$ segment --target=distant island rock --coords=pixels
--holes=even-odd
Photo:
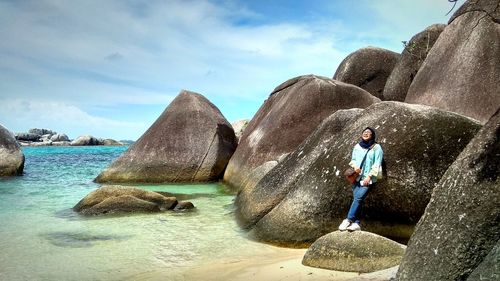
[[[35,128],[30,130],[27,132],[20,132],[15,134],[15,140],[22,146],[90,146],[94,145],[113,146],[128,145],[134,142],[129,140],[125,141],[117,141],[112,139],[108,139],[98,138],[88,135],[83,135],[71,141],[66,134],[62,133],[58,133],[54,131],[47,129],[43,129]]]
[[[19,145],[16,141],[12,133],[0,124],[0,176],[8,176],[19,175],[23,173],[25,157],[21,150]]]

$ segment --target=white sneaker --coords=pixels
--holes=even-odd
[[[351,223],[348,219],[344,219],[341,224],[340,224],[338,228],[340,231],[344,231],[347,230]]]
[[[351,224],[347,227],[348,232],[349,231],[356,231],[361,230],[361,228],[359,224],[355,222]]]

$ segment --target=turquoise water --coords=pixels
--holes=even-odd
[[[70,210],[80,199],[100,186],[92,181],[98,174],[124,151],[126,147],[101,147],[27,147],[22,149],[26,157],[24,176],[18,177],[0,178],[0,280],[127,280],[150,279],[152,275],[159,280],[184,280],[183,273],[186,269],[211,260],[230,256],[234,258],[263,251],[261,246],[247,239],[235,222],[232,211],[233,195],[227,193],[221,184],[143,186],[142,188],[182,194],[198,208],[193,212],[176,213],[171,211],[161,213],[103,217],[83,217]]]

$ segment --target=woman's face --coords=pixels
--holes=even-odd
[[[371,139],[372,137],[372,132],[369,130],[367,129],[363,131],[362,135],[362,139],[365,141],[367,141]]]

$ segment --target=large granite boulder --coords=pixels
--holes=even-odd
[[[289,157],[282,158],[283,163],[273,170],[278,164],[278,161],[269,161],[258,167],[254,171],[259,175],[256,177],[250,174],[249,178],[254,180],[249,180],[252,184],[245,183],[242,187],[235,200],[235,215],[240,226],[247,229],[253,227],[263,216],[280,203],[294,185],[294,183],[304,172],[304,167],[311,165],[323,150],[321,143],[315,141],[311,142],[315,137],[311,136],[300,146],[298,150]],[[324,134],[322,141],[326,143],[331,142],[336,133],[362,113],[364,109],[356,108],[339,110],[324,120],[313,135]],[[301,165],[293,165],[292,161],[300,161]],[[304,150],[305,146],[310,149]]]
[[[229,123],[215,106],[202,95],[187,91],[182,91],[172,102],[150,128],[121,156],[115,161],[96,178],[96,182],[197,182],[214,181],[220,179],[227,164],[237,145],[233,129]]]
[[[434,190],[429,204],[409,242],[407,251],[398,272],[399,280],[465,280],[471,273],[483,260],[499,241],[500,223],[500,108],[484,126],[445,173]]]
[[[14,136],[11,132],[1,125],[0,126],[0,176],[7,176],[20,175],[23,173],[25,157],[21,150],[20,146],[17,142]]]
[[[73,208],[73,210],[84,215],[96,215],[118,213],[143,212],[158,212],[166,210],[173,209],[178,202],[175,197],[167,197],[155,192],[143,190],[135,187],[115,186],[105,186],[93,191],[77,203]]]
[[[283,155],[291,152],[327,117],[337,110],[357,107],[363,108],[380,101],[361,88],[324,77],[312,75],[307,75],[293,78],[278,86],[264,103],[245,129],[238,146],[226,169],[224,176],[224,181],[237,190],[241,189],[245,182],[248,182],[248,176],[256,168],[268,161],[276,161]]]
[[[431,50],[412,83],[408,91],[405,101],[411,103],[426,104],[462,114],[476,119],[484,123],[492,116],[500,102],[500,12],[498,0],[476,0],[467,2],[450,20],[449,24],[441,34]]]
[[[90,146],[99,145],[101,144],[99,140],[99,139],[89,135],[78,136],[75,140],[74,139],[71,143],[72,146]]]
[[[241,192],[236,199],[236,215],[257,239],[278,243],[301,243],[311,241],[336,229],[341,221],[346,215],[352,199],[351,188],[344,179],[343,172],[350,160],[353,146],[358,142],[363,129],[368,126],[376,129],[378,142],[383,146],[386,171],[386,175],[369,194],[365,202],[364,208],[366,215],[363,221],[363,229],[388,237],[408,239],[429,201],[432,190],[448,167],[481,127],[477,121],[457,114],[422,105],[414,105],[391,101],[376,103],[362,111],[358,116],[356,112],[337,112],[323,122],[300,146],[260,180],[249,192]]]
[[[315,267],[339,271],[356,272],[364,273],[377,271],[397,266],[400,262],[404,254],[406,246],[378,235],[363,231],[350,232],[344,231],[335,231],[321,237],[310,246],[304,256],[302,263],[307,266]]]
[[[367,91],[378,98],[383,99],[383,92],[387,79],[400,59],[401,55],[397,53],[384,49],[373,47],[367,47],[358,50],[352,53],[343,60],[337,69],[333,77],[333,79],[358,86]]]
[[[383,100],[404,101],[410,85],[435,42],[446,26],[443,24],[435,24],[428,27],[423,31],[412,37],[403,50],[401,58],[394,68],[386,82],[383,93]]]

